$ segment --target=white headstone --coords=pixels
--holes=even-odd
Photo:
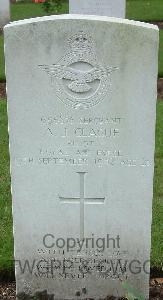
[[[126,6],[126,0],[69,0],[69,10],[70,14],[80,14],[97,15],[113,17],[121,18],[125,18]]]
[[[0,0],[0,28],[1,28],[5,25],[10,21],[10,0]]]
[[[38,294],[51,295],[51,299],[100,299],[109,296],[123,296],[127,293],[124,284],[135,289],[148,298],[149,266],[152,205],[152,188],[154,161],[155,119],[158,37],[158,30],[156,26],[132,21],[103,17],[64,15],[39,18],[15,22],[5,27],[5,46],[11,165],[15,250],[17,289],[18,295],[33,295]],[[116,267],[120,260],[123,269]]]

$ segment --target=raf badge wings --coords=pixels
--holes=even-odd
[[[94,44],[92,38],[87,34],[83,32],[80,32],[68,39],[68,48],[69,50],[59,62],[60,63],[49,65],[39,65],[39,67],[47,73],[49,77],[59,99],[65,104],[75,109],[81,108],[86,109],[91,107],[99,103],[104,97],[107,91],[111,85],[111,73],[119,68],[99,65],[94,48]]]

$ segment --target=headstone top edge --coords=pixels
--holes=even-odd
[[[123,24],[135,26],[143,28],[151,29],[159,31],[159,29],[157,25],[155,25],[148,23],[137,21],[120,18],[103,16],[91,15],[71,14],[64,14],[60,15],[55,15],[39,17],[27,19],[11,22],[4,27],[4,31],[16,26],[20,26],[30,24],[39,22],[43,22],[57,20],[90,20],[106,22],[121,24]]]

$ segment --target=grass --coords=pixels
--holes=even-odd
[[[127,0],[126,13],[126,17],[130,19],[145,21],[156,21],[163,20],[163,1],[161,0]],[[39,16],[43,16],[44,14],[43,10],[42,9],[42,5],[27,3],[25,4],[19,3],[16,5],[12,5],[11,8],[12,20],[17,20],[20,18],[20,14],[22,19],[27,18]],[[68,11],[68,0],[64,0],[63,3],[62,13],[67,13]]]
[[[6,101],[1,100],[0,103],[0,150],[1,148],[0,155],[0,160],[1,164],[0,173],[0,270],[4,268],[8,270],[12,267],[11,261],[13,256],[13,248],[12,227],[12,223],[11,204],[10,183],[9,166],[9,162],[8,141],[7,124]]]
[[[158,21],[163,20],[163,1],[161,0],[127,0],[127,18],[136,20],[147,21]]]
[[[40,17],[45,15],[49,15],[43,10],[42,5],[43,4],[27,3],[18,3],[15,5],[11,5],[11,20],[13,21],[22,19],[26,19],[36,17]],[[58,13],[68,13],[68,2],[65,2],[64,0],[63,5],[61,11]]]
[[[155,162],[155,166],[154,187],[154,191],[153,212],[152,237],[152,251],[151,260],[152,266],[163,267],[163,212],[163,124],[162,120],[163,112],[163,102],[159,101],[157,105],[157,112],[156,133],[156,141]]]
[[[0,176],[0,239],[0,271],[8,270],[9,272],[13,267],[12,263],[13,255],[13,247],[12,226],[11,203],[10,185],[9,164],[8,142],[7,123],[6,101],[2,100],[0,103],[0,137],[1,135],[0,144],[0,159],[1,163]],[[154,267],[160,268],[163,261],[163,237],[162,233],[163,229],[162,221],[163,219],[163,133],[163,124],[162,120],[163,110],[163,102],[158,101],[157,106],[156,146],[155,157],[155,165],[154,188],[153,213],[152,238],[152,245],[151,262],[151,266]]]
[[[0,81],[4,81],[5,79],[5,69],[4,54],[4,39],[2,34],[0,34]]]

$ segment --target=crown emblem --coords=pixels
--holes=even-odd
[[[93,42],[90,36],[87,34],[83,32],[79,32],[79,33],[75,35],[68,39],[68,41],[69,49],[70,49],[75,52],[82,51],[86,51],[90,52],[93,46]]]

